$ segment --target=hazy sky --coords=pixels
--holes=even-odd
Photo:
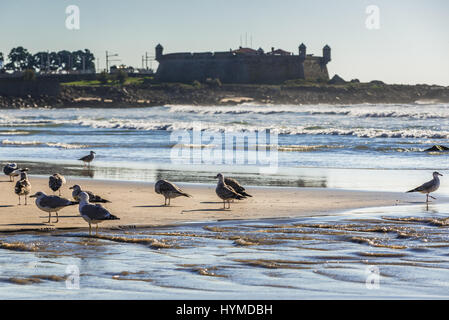
[[[64,49],[71,50],[89,48],[100,60],[100,66],[105,67],[105,50],[120,54],[121,63],[141,67],[141,56],[147,51],[153,56],[156,44],[160,42],[164,47],[165,53],[183,51],[221,51],[240,46],[240,37],[248,33],[248,46],[252,35],[253,47],[268,50],[272,47],[280,48],[297,53],[299,43],[304,42],[309,53],[321,56],[323,46],[328,43],[332,49],[332,60],[328,66],[330,75],[337,74],[346,79],[358,78],[363,81],[376,79],[391,83],[421,83],[449,85],[449,1],[445,0],[329,0],[313,1],[291,0],[129,0],[125,1],[87,0],[14,0],[0,3],[0,51],[6,56],[12,47],[22,45],[33,53],[44,50],[57,51]],[[65,9],[69,5],[77,5],[80,10],[80,30],[68,30],[65,25],[66,17]],[[366,9],[370,4],[379,7],[380,29],[369,30],[366,26],[367,14]]]

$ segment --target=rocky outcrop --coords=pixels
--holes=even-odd
[[[425,150],[423,151],[428,152],[444,152],[449,151],[449,147],[448,147],[441,145],[436,145],[432,146],[432,147]]]
[[[54,96],[43,95],[36,97],[29,95],[20,97],[0,96],[0,108],[51,107],[55,108],[72,107],[116,107],[123,108],[127,107],[154,106],[170,104],[215,105],[244,103],[249,101],[262,104],[337,104],[376,103],[413,103],[417,102],[430,103],[449,102],[449,87],[422,85],[389,85],[378,82],[374,83],[348,83],[337,85],[311,83],[275,85],[252,85],[232,84],[214,85],[198,82],[193,85],[174,83],[146,83],[138,85],[116,86],[73,86],[61,85],[60,95]]]

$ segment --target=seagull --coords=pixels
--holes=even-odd
[[[84,192],[88,194],[89,196],[89,202],[94,203],[110,203],[111,201],[104,199],[101,196],[93,194],[92,192],[82,190],[80,186],[79,185],[75,185],[69,188],[69,189],[73,190],[72,193],[72,197],[77,201],[79,201],[79,194],[82,192]]]
[[[64,176],[63,176],[58,173],[56,173],[49,177],[49,186],[52,191],[55,192],[59,190],[59,196],[61,196],[61,188],[63,184],[66,184],[66,180]]]
[[[20,175],[19,170],[19,169],[16,163],[9,163],[4,166],[3,171],[5,175],[9,176],[10,180],[10,182],[14,182],[14,177]]]
[[[439,176],[444,176],[438,172],[434,171],[436,172],[433,172],[433,179],[429,181],[414,189],[407,191],[407,193],[414,192],[419,192],[425,194],[426,194],[426,203],[430,202],[429,201],[429,197],[433,198],[431,199],[437,199],[433,197],[428,194],[435,191],[439,188],[440,184]]]
[[[171,198],[175,198],[181,196],[190,197],[192,196],[188,194],[174,184],[166,180],[160,180],[156,182],[155,187],[155,191],[156,193],[164,195],[165,199],[164,205],[167,205],[167,198],[168,200],[168,205],[170,205],[170,200]]]
[[[29,170],[26,168],[24,169],[20,169],[21,173],[20,174],[20,180],[16,182],[15,188],[15,192],[19,197],[19,205],[21,205],[21,196],[25,196],[25,205],[27,205],[27,196],[31,191],[31,184],[28,178],[27,171]]]
[[[234,191],[242,196],[247,197],[251,197],[253,196],[245,192],[245,188],[236,180],[235,179],[226,177],[224,180],[225,184],[233,189]]]
[[[226,208],[226,200],[228,203],[228,209],[230,209],[230,200],[235,199],[236,199],[240,200],[246,198],[236,192],[235,192],[233,188],[228,186],[225,182],[224,176],[220,172],[215,178],[219,178],[215,192],[216,191],[217,196],[223,200],[224,208],[225,210]]]
[[[98,224],[106,220],[120,220],[119,218],[113,215],[106,209],[102,205],[98,204],[94,205],[89,203],[89,195],[85,192],[81,192],[78,196],[80,200],[79,205],[79,211],[82,217],[89,225],[89,235],[91,235],[91,224],[96,224],[96,234],[98,234]]]
[[[84,166],[86,166],[86,162],[88,166],[90,166],[90,162],[92,162],[94,160],[95,156],[96,153],[94,151],[90,151],[90,154],[83,157],[77,160],[80,160],[84,162]]]
[[[48,212],[49,216],[48,223],[50,223],[51,212],[55,212],[57,220],[55,222],[59,222],[58,212],[65,207],[78,204],[78,202],[74,202],[64,198],[54,195],[47,195],[43,192],[38,192],[35,194],[29,197],[33,198],[37,198],[35,202],[37,207],[43,211]]]

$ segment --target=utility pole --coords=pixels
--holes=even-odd
[[[147,71],[148,69],[148,61],[149,57],[148,56],[148,52],[145,52],[145,63]]]
[[[142,70],[144,67],[144,60],[145,62],[145,67],[147,71],[148,69],[148,60],[150,63],[150,69],[152,66],[152,61],[153,61],[155,57],[153,56],[149,56],[147,51],[146,53],[145,51],[145,56],[142,56]]]
[[[116,61],[120,61],[120,59],[108,59],[111,57],[118,57],[118,54],[109,54],[107,50],[106,53],[106,72],[109,73],[109,62]]]
[[[51,72],[50,71],[50,54],[48,50],[47,51],[47,73]]]

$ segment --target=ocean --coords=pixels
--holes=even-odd
[[[205,222],[145,229],[107,230],[98,238],[89,238],[83,230],[0,234],[0,297],[41,299],[70,298],[117,299],[121,298],[200,299],[252,298],[257,299],[346,298],[448,298],[449,239],[447,235],[449,205],[442,201],[431,204],[428,211],[422,203],[392,207],[359,209],[326,216],[282,220],[230,221]],[[432,170],[446,174],[449,166],[447,153],[423,151],[436,144],[449,145],[449,104],[327,105],[266,105],[244,104],[236,106],[170,106],[118,109],[38,109],[2,110],[0,117],[0,162],[16,162],[31,169],[29,173],[46,176],[56,169],[66,176],[108,180],[153,181],[163,178],[186,183],[216,183],[212,176],[219,171],[236,177],[247,186],[307,187],[375,191],[405,191],[431,178]],[[90,170],[85,170],[79,159],[91,150],[98,154]],[[437,197],[449,195],[449,190],[444,177]]]

